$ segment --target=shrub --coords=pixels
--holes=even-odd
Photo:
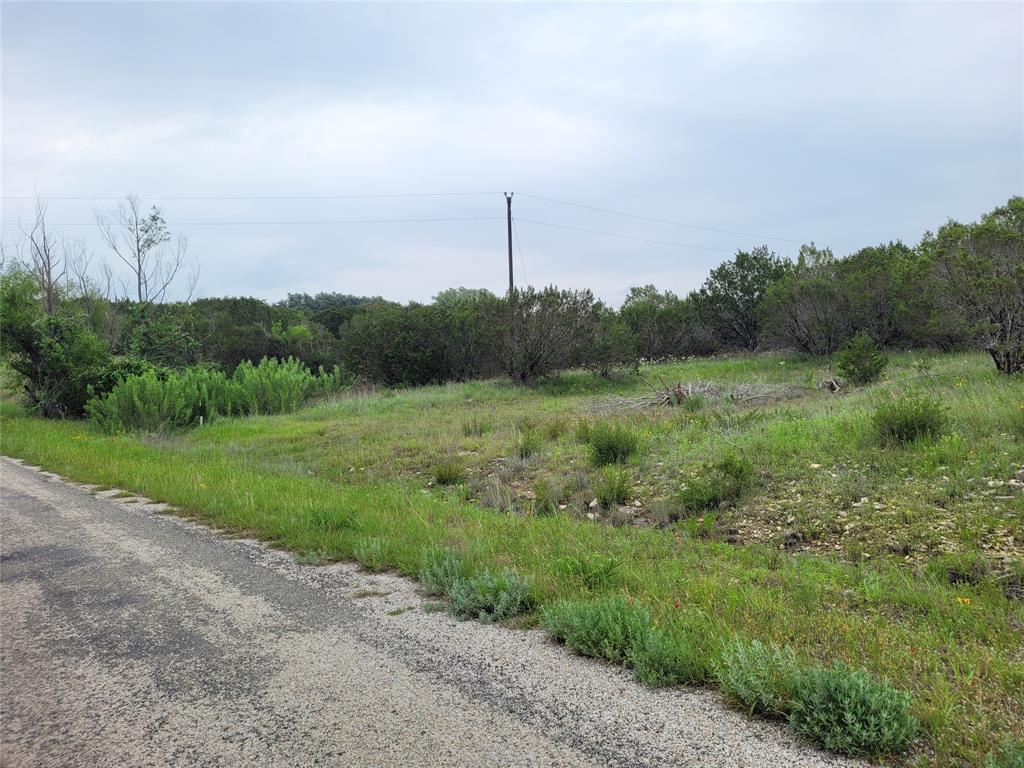
[[[668,686],[687,683],[698,683],[704,679],[704,666],[698,648],[687,638],[678,638],[664,628],[649,627],[637,637],[629,652],[629,660],[634,669],[634,675],[639,682],[652,686]]]
[[[753,486],[754,475],[753,466],[749,459],[735,454],[727,454],[717,461],[704,465],[698,475],[687,482],[686,486],[675,496],[675,501],[685,509],[691,511],[708,510],[735,503]]]
[[[917,722],[911,714],[908,695],[896,690],[888,682],[874,677],[862,670],[853,670],[839,660],[828,667],[814,666],[797,675],[793,696],[790,723],[794,730],[831,750],[845,754],[873,756],[901,752],[916,734]]]
[[[601,473],[595,487],[596,497],[602,508],[606,509],[614,505],[623,504],[627,501],[631,488],[630,478],[627,471],[613,467],[605,467]]]
[[[942,435],[947,425],[947,412],[942,403],[919,392],[908,392],[899,396],[885,400],[879,404],[873,416],[873,425],[876,436],[880,442],[888,444],[907,444],[922,438],[935,439]]]
[[[542,615],[543,626],[556,638],[583,655],[621,663],[628,663],[630,651],[648,630],[651,624],[651,615],[648,609],[629,602],[622,594],[588,601],[558,601],[547,606]]]
[[[757,640],[734,639],[725,646],[714,670],[715,676],[727,697],[741,705],[751,713],[775,716],[784,716],[789,713],[797,676],[799,671],[796,655],[791,648],[764,644]]]
[[[450,610],[453,615],[464,618],[474,618],[488,622],[505,620],[529,609],[528,585],[513,569],[507,569],[495,574],[487,568],[469,577],[457,579],[452,583],[449,592],[451,603]]]
[[[560,559],[557,564],[558,569],[568,575],[578,578],[588,591],[599,591],[608,587],[617,582],[621,571],[621,564],[619,560],[611,556],[604,556],[596,554],[587,556],[571,556]]]
[[[429,595],[438,596],[444,596],[449,594],[456,583],[464,578],[466,570],[464,563],[459,557],[449,550],[441,547],[433,547],[423,552],[419,573],[419,579],[423,588]]]
[[[256,366],[246,361],[239,365],[230,378],[219,371],[200,366],[191,367],[181,373],[146,370],[138,375],[129,376],[115,384],[109,393],[91,399],[85,407],[87,415],[106,431],[113,432],[131,430],[157,432],[190,427],[201,422],[208,423],[221,416],[268,414],[295,411],[310,398],[342,385],[344,377],[338,369],[313,375],[300,362],[290,359],[284,362],[265,358]]]
[[[861,386],[872,383],[880,379],[888,364],[888,358],[877,347],[874,341],[868,334],[861,333],[854,336],[834,357],[835,368],[839,375],[854,385]]]
[[[452,459],[438,463],[433,470],[434,479],[436,484],[444,486],[460,484],[464,479],[464,470],[462,464],[456,460]]]
[[[639,437],[635,431],[622,425],[617,424],[597,423],[590,428],[588,438],[594,463],[598,466],[624,462],[638,451],[639,445]]]
[[[369,570],[376,572],[383,569],[385,565],[385,543],[380,537],[366,537],[359,540],[354,547],[354,554],[359,563]]]

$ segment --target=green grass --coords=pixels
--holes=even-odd
[[[84,422],[46,422],[22,416],[11,402],[0,403],[2,451],[81,481],[122,488],[174,505],[188,516],[292,550],[309,563],[359,558],[368,566],[418,575],[426,551],[442,547],[458,560],[437,565],[439,580],[488,572],[493,580],[512,568],[529,588],[529,605],[541,610],[558,602],[627,595],[661,632],[646,648],[651,683],[707,676],[729,637],[791,647],[804,665],[840,662],[864,668],[908,693],[921,738],[909,760],[919,766],[978,766],[1004,742],[1024,741],[1024,608],[1006,595],[1007,573],[1024,573],[1024,494],[1012,482],[1024,465],[1024,439],[1016,434],[1024,384],[993,374],[981,355],[936,356],[930,371],[921,372],[911,356],[894,356],[883,382],[837,397],[817,390],[825,368],[797,357],[769,356],[690,361],[643,371],[647,380],[714,382],[717,386],[771,390],[774,398],[707,398],[700,409],[635,407],[630,401],[651,392],[639,379],[608,381],[577,372],[526,389],[503,382],[480,382],[340,397],[294,414],[233,420],[161,438],[103,435]],[[637,449],[618,469],[628,475],[631,501],[640,520],[675,495],[709,462],[731,454],[751,461],[750,481],[739,498],[663,527],[593,523],[586,518],[600,474],[578,424],[610,423],[638,436]],[[912,388],[945,404],[948,416],[943,436],[893,444],[878,441],[871,418],[883,397]],[[436,469],[457,456],[461,485],[437,485]],[[480,506],[494,483],[499,483],[502,512]],[[704,671],[676,652],[697,644]],[[533,451],[520,451],[523,434],[529,433]],[[480,595],[495,593],[481,580]]]

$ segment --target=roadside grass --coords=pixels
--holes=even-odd
[[[666,527],[596,524],[585,517],[590,505],[582,489],[601,474],[570,423],[596,421],[593,404],[645,392],[643,383],[573,374],[528,389],[489,381],[340,397],[293,415],[229,420],[169,438],[102,435],[87,423],[49,422],[20,416],[10,403],[1,407],[3,452],[79,480],[138,492],[227,531],[251,535],[319,562],[348,559],[417,576],[425,553],[441,547],[457,555],[459,566],[440,564],[439,580],[489,573],[466,603],[487,615],[502,587],[493,585],[513,571],[530,590],[517,604],[545,610],[559,602],[625,597],[662,630],[642,645],[651,682],[710,678],[730,638],[792,648],[802,664],[861,666],[907,692],[923,737],[908,760],[919,766],[978,766],[1006,740],[1024,741],[1024,607],[1006,595],[1004,574],[1022,560],[1024,500],[1011,481],[1024,464],[1024,441],[1011,434],[1011,415],[1024,404],[1024,385],[995,377],[979,355],[938,356],[930,374],[917,374],[911,356],[895,356],[885,381],[840,397],[812,391],[778,403],[708,402],[700,409],[630,409],[599,416],[636,432],[643,447],[615,470],[627,473],[639,515],[678,492],[697,468],[728,455],[741,457],[753,467],[741,498]],[[812,386],[824,375],[815,363],[792,357],[765,356],[674,363],[656,369],[664,380]],[[871,419],[883,397],[912,385],[949,406],[945,436],[895,446],[877,441]],[[479,506],[485,482],[501,481],[511,514]],[[435,485],[437,466],[449,456],[459,457],[455,485]],[[539,443],[526,460],[514,454],[524,424]],[[542,515],[534,514],[534,487],[543,479],[547,494]],[[678,655],[703,637],[698,656]]]

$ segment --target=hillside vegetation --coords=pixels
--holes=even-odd
[[[855,754],[902,753],[910,765],[977,766],[1004,746],[1010,761],[1024,738],[1024,383],[996,372],[982,354],[893,355],[879,382],[830,391],[835,372],[818,359],[783,354],[697,359],[641,368],[639,374],[608,377],[575,370],[526,386],[495,380],[397,390],[362,387],[320,389],[312,406],[286,415],[223,418],[194,429],[146,436],[107,433],[89,422],[39,420],[9,401],[3,407],[2,451],[75,478],[143,493],[226,530],[257,536],[314,563],[350,558],[420,577],[461,615],[543,626],[579,651],[626,664],[650,684],[698,683],[719,686],[742,708],[789,720],[799,732],[834,749]],[[833,727],[853,712],[867,713],[857,729]]]

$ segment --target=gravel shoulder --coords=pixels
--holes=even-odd
[[[0,764],[7,766],[715,766],[745,767],[862,765],[805,747],[780,725],[752,720],[726,707],[718,694],[708,690],[643,688],[625,671],[578,657],[549,641],[544,634],[460,621],[427,609],[412,580],[388,574],[367,574],[354,565],[304,566],[258,542],[229,537],[169,514],[163,505],[67,482],[52,474],[0,457]]]

